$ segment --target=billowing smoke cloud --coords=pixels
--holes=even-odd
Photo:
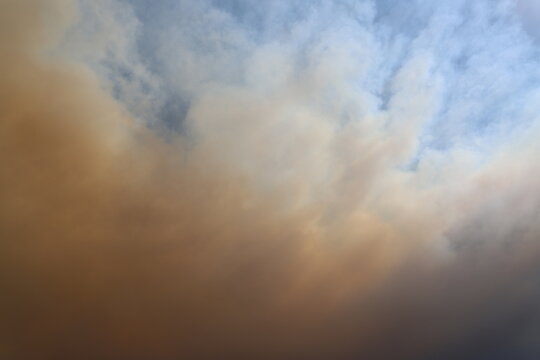
[[[536,359],[540,354],[540,147],[538,48],[524,27],[521,5],[508,1],[410,2],[396,5],[389,1],[278,2],[6,0],[0,3],[0,289],[0,355],[8,359]]]

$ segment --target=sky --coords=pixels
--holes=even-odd
[[[17,360],[49,359],[158,360],[194,359],[419,360],[531,360],[540,358],[540,28],[539,0],[336,0],[330,1],[202,0],[2,0],[0,10],[0,358]]]

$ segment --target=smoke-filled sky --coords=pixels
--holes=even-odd
[[[0,15],[0,358],[8,360],[178,360],[250,359],[273,360],[538,360],[540,356],[540,4],[537,0],[337,0],[331,1],[205,0],[1,0]]]

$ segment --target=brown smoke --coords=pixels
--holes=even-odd
[[[532,282],[538,251],[534,213],[537,202],[522,210],[531,217],[524,220],[525,235],[510,235],[514,228],[498,235],[521,238],[509,249],[486,245],[480,240],[494,236],[489,226],[505,215],[505,206],[521,196],[510,192],[499,209],[485,215],[484,198],[460,205],[474,214],[446,236],[457,239],[455,247],[476,247],[445,258],[437,255],[427,240],[444,221],[427,214],[427,210],[411,205],[407,208],[420,213],[406,227],[395,226],[366,210],[328,221],[325,201],[290,206],[291,189],[284,186],[269,189],[256,186],[251,178],[218,158],[219,148],[190,146],[181,136],[166,142],[131,119],[129,114],[100,87],[100,83],[87,68],[46,55],[73,18],[73,4],[66,0],[4,0],[0,5],[0,187],[2,202],[0,206],[0,354],[7,359],[345,359],[353,358],[416,359],[460,346],[481,335],[491,342],[489,331],[509,331],[535,315],[536,288]],[[390,204],[409,199],[398,192],[388,195]]]

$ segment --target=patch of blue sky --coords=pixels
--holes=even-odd
[[[133,8],[139,28],[134,40],[138,55],[136,63],[143,64],[160,82],[158,117],[172,129],[180,129],[193,99],[213,86],[249,86],[249,71],[254,54],[270,45],[275,45],[270,51],[281,51],[294,70],[288,76],[300,78],[319,62],[328,61],[327,67],[356,66],[345,78],[337,78],[321,89],[317,99],[342,105],[336,122],[359,121],[358,114],[387,111],[395,94],[392,84],[399,71],[409,59],[423,52],[432,59],[431,76],[441,80],[441,91],[437,96],[438,110],[423,121],[423,127],[418,136],[418,154],[430,149],[441,151],[454,147],[471,146],[487,151],[505,141],[509,134],[525,129],[534,117],[528,109],[540,85],[538,47],[524,30],[524,26],[510,1],[437,1],[417,0],[404,2],[387,0],[367,1],[317,1],[295,0],[286,2],[241,0],[215,0],[209,1],[165,0],[161,1],[131,0],[122,3]],[[351,99],[335,99],[342,96],[338,89],[346,85],[365,95],[367,110],[357,112]],[[136,75],[125,62],[115,65],[114,60],[104,64],[110,69],[110,76],[133,82]],[[140,92],[149,93],[153,90],[142,86]],[[121,88],[117,97],[122,97]]]

